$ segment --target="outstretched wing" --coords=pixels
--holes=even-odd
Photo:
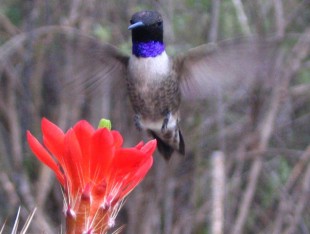
[[[129,58],[129,56],[125,55],[112,45],[105,43],[101,43],[97,40],[89,37],[80,37],[77,42],[77,54],[82,57],[80,67],[81,73],[81,77],[75,80],[74,82],[79,82],[84,86],[90,91],[95,92],[98,88],[98,84],[105,83],[107,82],[111,84],[111,80],[116,85],[120,86],[125,84],[125,78],[127,70],[127,66]]]
[[[201,99],[216,96],[220,93],[224,92],[228,95],[233,95],[236,97],[242,95],[252,87],[254,83],[265,81],[266,76],[272,69],[273,54],[275,46],[275,43],[257,40],[249,40],[229,41],[217,45],[207,44],[191,49],[186,53],[176,58],[175,63],[180,72],[180,85],[184,99]]]
[[[119,50],[111,44],[97,42],[98,40],[87,37],[79,37],[76,43],[76,50],[72,52],[77,56],[77,60],[74,65],[74,68],[77,69],[76,76],[69,80],[64,88],[64,92],[74,97],[78,94],[84,112],[86,117],[95,119],[99,116],[109,117],[109,114],[119,116],[118,118],[124,118],[124,114],[120,117],[118,112],[114,114],[114,110],[118,107],[128,113],[132,110],[128,107],[126,83],[127,67],[129,56],[125,55]],[[118,122],[120,123],[123,121],[114,121],[114,123]],[[73,46],[71,42],[69,46]]]

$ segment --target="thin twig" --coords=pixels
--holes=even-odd
[[[19,30],[10,20],[6,15],[0,13],[0,25],[4,26],[3,27],[10,35],[14,35],[18,33],[19,31]]]
[[[273,234],[280,234],[284,220],[284,219],[287,214],[292,208],[292,207],[287,204],[288,199],[288,195],[293,186],[300,177],[301,173],[302,173],[304,168],[307,164],[307,163],[310,159],[310,146],[308,146],[308,147],[300,158],[299,160],[294,167],[286,183],[283,188],[282,193],[281,191],[280,201],[278,206],[277,215],[274,222]]]
[[[276,33],[279,38],[282,38],[284,36],[286,23],[285,22],[283,7],[283,3],[282,0],[273,0],[275,11],[276,29]]]
[[[293,216],[290,220],[290,223],[286,230],[282,233],[287,234],[296,233],[297,226],[299,223],[300,222],[303,211],[304,211],[309,203],[310,179],[310,164],[308,164],[308,166],[304,176],[304,179],[302,183],[302,190],[299,196],[299,199],[295,206],[294,210],[293,211]]]

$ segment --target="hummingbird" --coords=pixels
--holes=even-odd
[[[140,130],[145,129],[157,142],[159,152],[168,160],[171,156],[174,150],[178,151],[181,155],[185,155],[185,146],[182,134],[179,125],[180,118],[179,113],[181,94],[178,80],[179,78],[175,70],[173,62],[168,56],[165,50],[165,46],[163,40],[163,20],[160,14],[155,11],[143,11],[137,13],[132,16],[128,29],[132,31],[132,55],[129,57],[127,83],[129,97],[135,114],[135,125]]]
[[[157,149],[167,161],[176,150],[180,155],[185,155],[185,145],[182,133],[180,129],[180,111],[181,98],[192,99],[202,99],[211,95],[215,96],[229,88],[241,90],[248,90],[253,83],[262,65],[270,62],[263,52],[261,44],[253,41],[223,45],[219,47],[206,44],[199,46],[175,57],[167,56],[163,37],[164,33],[164,23],[160,12],[144,10],[132,15],[128,29],[131,30],[132,52],[130,56],[124,55],[116,47],[105,43],[101,49],[101,62],[113,67],[110,71],[112,77],[120,77],[125,79],[129,98],[135,115],[134,122],[137,129],[146,131],[149,135],[157,140]]]

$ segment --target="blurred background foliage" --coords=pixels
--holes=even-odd
[[[148,139],[146,135],[135,130],[132,119],[133,114],[126,95],[124,84],[115,82],[106,74],[108,69],[100,64],[100,51],[87,43],[79,42],[89,40],[98,43],[110,43],[118,47],[124,53],[129,55],[131,48],[130,33],[127,29],[131,15],[138,10],[153,9],[161,12],[165,21],[165,39],[170,56],[181,53],[192,47],[207,43],[221,45],[221,41],[244,37],[258,37],[262,39],[272,39],[278,43],[269,50],[273,53],[272,62],[267,64],[264,82],[257,81],[249,90],[223,90],[220,97],[211,97],[197,102],[185,101],[182,107],[182,126],[187,146],[187,154],[184,159],[176,155],[167,163],[156,152],[154,166],[145,181],[129,197],[117,220],[117,226],[126,225],[122,233],[177,233],[235,233],[310,233],[310,213],[309,209],[310,193],[310,53],[310,0],[199,0],[158,0],[154,1],[126,0],[105,1],[93,0],[84,1],[78,0],[1,0],[0,5],[0,189],[0,224],[5,224],[4,234],[10,232],[18,207],[22,207],[20,220],[23,224],[33,208],[38,207],[28,233],[60,233],[63,227],[62,218],[62,195],[54,177],[48,169],[39,164],[29,150],[25,140],[25,133],[28,128],[40,138],[40,119],[45,116],[66,130],[79,119],[86,118],[96,127],[100,118],[111,118],[113,127],[123,133],[127,147],[136,144],[141,138]]]

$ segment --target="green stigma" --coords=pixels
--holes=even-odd
[[[102,118],[99,123],[98,128],[108,128],[110,131],[112,126],[111,124],[111,121],[107,119]]]

